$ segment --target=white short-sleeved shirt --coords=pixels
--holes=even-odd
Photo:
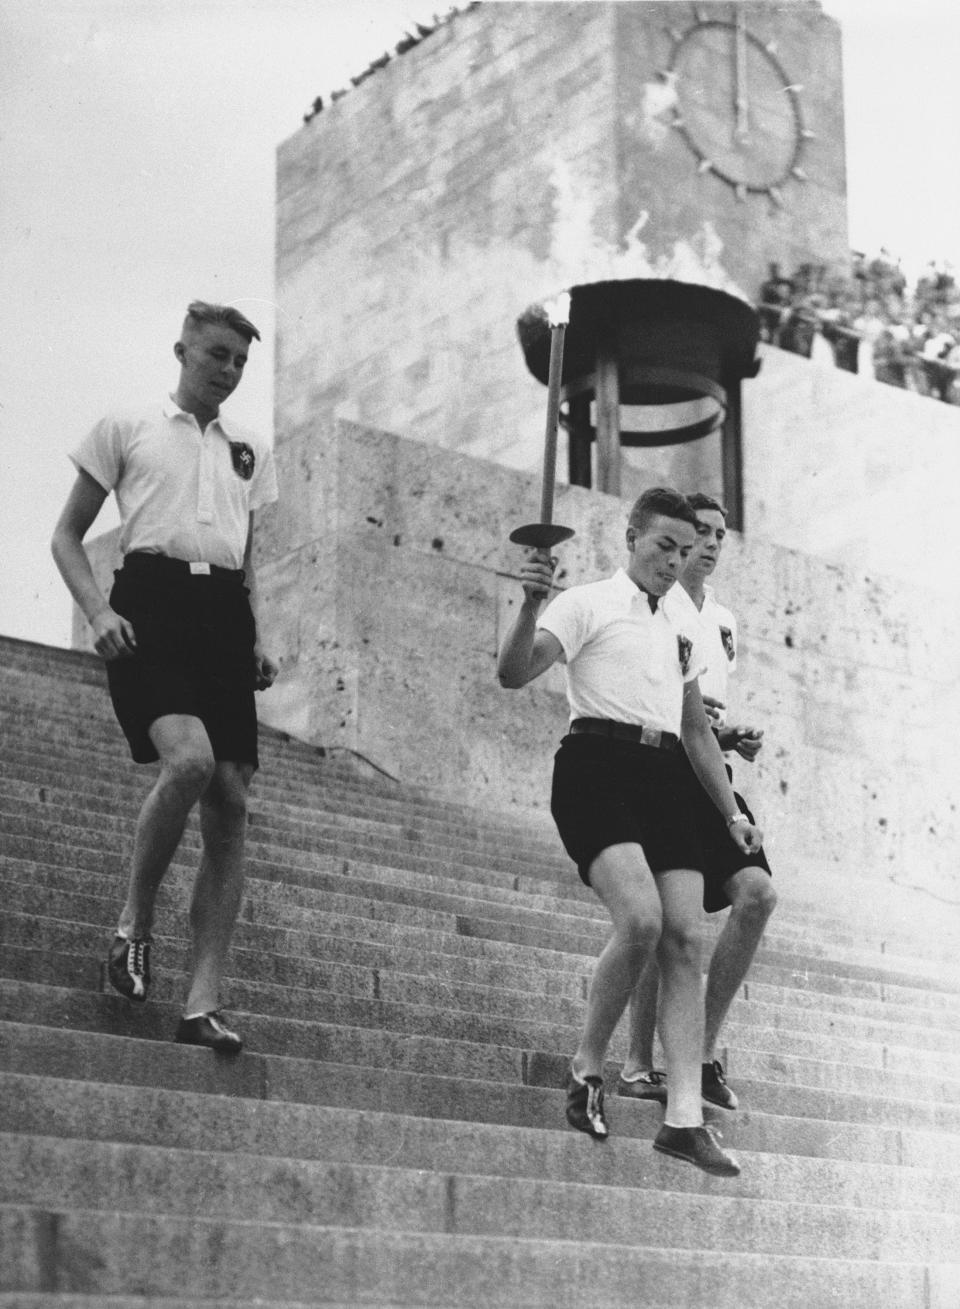
[[[170,399],[138,410],[116,413],[102,418],[69,455],[76,468],[89,474],[105,491],[115,491],[121,519],[120,551],[146,551],[192,562],[204,561],[235,570],[242,566],[251,512],[277,499],[277,480],[272,448],[256,436],[222,415],[210,422],[202,433],[197,420]]]
[[[552,633],[562,645],[571,720],[580,717],[603,718],[680,734],[684,683],[695,679],[705,664],[699,623],[684,626],[669,616],[660,603],[652,612],[646,595],[621,568],[609,579],[570,588],[551,601],[538,620],[538,628]]]
[[[736,620],[732,612],[716,600],[712,587],[706,584],[704,603],[699,611],[685,589],[678,583],[673,586],[664,599],[663,604],[669,616],[682,626],[698,621],[701,628],[706,669],[700,676],[699,682],[701,693],[727,704],[730,675],[736,670],[738,635]],[[716,724],[722,727],[726,722],[726,713],[722,710]]]

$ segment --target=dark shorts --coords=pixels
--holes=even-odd
[[[242,571],[217,570],[208,575],[192,575],[186,565],[163,556],[135,553],[127,556],[116,576],[109,600],[112,608],[132,623],[138,645],[134,656],[106,662],[111,701],[136,763],[156,762],[158,754],[149,736],[149,727],[160,717],[173,714],[198,717],[205,727],[216,760],[258,765],[254,651],[255,626]]]
[[[680,750],[669,751],[636,743],[583,734],[565,736],[555,757],[551,802],[551,810],[566,851],[577,865],[581,879],[589,886],[589,866],[606,847],[626,843],[639,845],[653,874],[675,869],[705,870],[706,857],[697,827],[689,818],[695,800],[693,775]]]
[[[682,748],[679,755],[692,784],[692,806],[690,817],[697,825],[706,858],[703,907],[709,913],[719,912],[729,906],[731,902],[725,888],[728,879],[745,867],[759,867],[772,876],[764,850],[746,855],[731,838],[725,819],[701,786]],[[754,818],[742,796],[734,791],[740,809],[754,823]],[[732,781],[732,773],[728,765],[727,771]]]

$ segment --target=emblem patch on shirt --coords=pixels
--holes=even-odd
[[[251,480],[255,467],[255,454],[251,446],[244,442],[230,442],[231,457],[234,470],[243,480]]]
[[[679,660],[682,672],[684,676],[689,672],[692,649],[692,641],[682,634],[678,634],[677,637]]]
[[[721,625],[719,629],[723,647],[729,662],[735,660],[735,650],[733,636],[731,629]]]

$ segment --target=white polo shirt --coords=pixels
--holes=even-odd
[[[647,596],[621,567],[611,578],[570,588],[552,600],[540,616],[537,627],[553,634],[562,645],[571,720],[580,717],[603,718],[680,734],[684,683],[695,679],[705,664],[699,622],[684,628],[659,605],[651,612]]]
[[[76,468],[89,474],[104,490],[116,493],[121,520],[120,546],[123,554],[135,551],[158,553],[190,562],[203,561],[234,570],[242,566],[249,524],[249,513],[277,499],[277,480],[272,448],[260,439],[223,415],[213,420],[202,433],[196,418],[169,399],[136,411],[118,412],[102,418],[69,455]]]
[[[702,633],[703,649],[707,667],[699,679],[700,691],[704,694],[727,704],[730,676],[736,669],[738,634],[736,620],[732,612],[716,600],[712,587],[705,584],[705,599],[700,611],[682,586],[677,582],[664,597],[663,604],[669,616],[682,626],[690,626],[694,620],[698,621]],[[726,722],[726,713],[722,710],[716,725],[723,726]]]

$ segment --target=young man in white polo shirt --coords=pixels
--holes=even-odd
[[[571,1064],[567,1109],[569,1124],[601,1141],[608,1136],[603,1099],[603,1065],[609,1041],[648,959],[656,949],[662,976],[661,1028],[670,1076],[667,1111],[653,1147],[718,1175],[735,1176],[740,1167],[704,1124],[700,1091],[700,1057],[703,1027],[698,931],[705,861],[696,831],[687,819],[692,784],[678,748],[681,735],[695,774],[723,816],[731,841],[746,852],[761,845],[760,832],[738,809],[698,690],[697,675],[704,664],[697,627],[689,636],[664,613],[660,600],[673,584],[697,540],[697,517],[685,498],[669,488],[646,491],[632,508],[626,532],[628,566],[604,581],[573,587],[557,596],[537,620],[540,607],[551,587],[554,562],[537,552],[520,568],[525,600],[499,654],[498,673],[502,686],[521,688],[559,660],[565,664],[571,724],[555,758],[551,808],[566,850],[612,917],[613,934],[600,956],[590,990],[585,1027]]]
[[[270,687],[278,670],[261,645],[256,622],[256,587],[251,552],[254,512],[277,498],[276,477],[271,448],[220,415],[220,406],[240,383],[256,328],[237,309],[197,301],[190,305],[174,353],[181,367],[177,389],[169,398],[134,412],[113,414],[99,421],[71,455],[78,474],[54,533],[51,550],[69,589],[94,631],[96,651],[104,658],[113,706],[136,763],[160,762],[159,774],[138,815],[127,898],[106,963],[111,985],[133,1001],[146,1001],[150,980],[150,948],[156,894],[179,843],[191,808],[199,801],[203,852],[191,902],[192,964],[189,991],[176,1039],[233,1054],[243,1045],[220,1013],[220,982],[241,900],[247,788],[258,765],[255,691]],[[120,546],[125,559],[107,599],[95,579],[82,541],[111,490],[115,493],[121,518]]]
[[[704,879],[704,909],[709,913],[732,909],[711,957],[706,991],[701,1093],[707,1101],[730,1110],[737,1108],[738,1099],[728,1084],[716,1051],[720,1028],[751,965],[776,901],[769,865],[763,848],[745,854],[730,843],[714,806],[702,787],[696,787],[691,818],[700,825],[708,861]],[[689,497],[700,524],[697,544],[685,563],[679,581],[664,598],[665,611],[682,626],[700,622],[708,664],[698,682],[722,751],[734,751],[751,763],[763,746],[761,729],[726,724],[729,678],[736,668],[738,632],[735,614],[719,602],[707,580],[715,571],[726,534],[726,511],[714,498],[698,493]],[[652,1065],[658,989],[658,969],[652,960],[631,998],[630,1045],[619,1083],[620,1094],[646,1099],[666,1100],[666,1074]],[[740,810],[752,817],[741,794],[734,792]]]

